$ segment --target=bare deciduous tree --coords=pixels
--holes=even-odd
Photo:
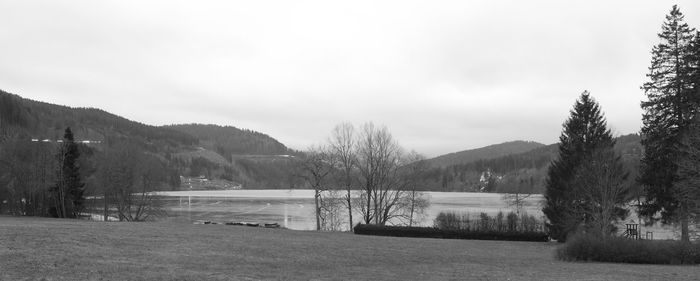
[[[359,175],[362,191],[361,197],[364,203],[360,206],[360,211],[363,216],[364,223],[369,224],[385,224],[392,216],[394,207],[399,201],[399,190],[398,171],[403,151],[385,126],[378,128],[372,123],[367,123],[362,126],[358,141],[358,148],[357,148]]]
[[[518,187],[515,192],[516,193],[508,193],[503,195],[503,200],[511,207],[515,208],[516,214],[519,215],[524,207],[526,200],[532,196],[532,194],[530,193],[522,193]]]
[[[54,171],[58,165],[54,156],[54,146],[48,143],[32,142],[20,137],[12,137],[0,142],[0,209],[7,209],[11,214],[33,216],[48,216],[50,204],[48,191],[50,186],[55,182]]]
[[[341,231],[345,222],[343,218],[345,206],[345,195],[343,194],[343,190],[326,190],[320,193],[319,202],[321,229],[329,231]]]
[[[356,172],[357,162],[356,149],[355,130],[353,125],[349,123],[341,123],[334,128],[329,139],[329,145],[335,161],[334,165],[337,170],[337,175],[336,179],[345,191],[344,202],[347,208],[349,229],[353,228],[353,206],[352,191],[356,186],[357,181],[355,176]]]
[[[583,214],[584,222],[588,228],[604,236],[611,235],[614,231],[614,223],[626,217],[628,211],[625,209],[625,205],[633,199],[630,192],[630,187],[625,181],[627,177],[627,172],[625,171],[619,156],[615,153],[612,147],[603,147],[593,151],[592,155],[585,160],[576,172],[574,178],[575,189],[584,204],[579,205],[581,210],[576,211]]]
[[[143,221],[164,215],[161,202],[151,193],[157,190],[166,182],[166,176],[163,172],[162,164],[159,159],[141,152],[130,144],[118,144],[106,152],[98,172],[98,177],[103,189],[105,203],[104,208],[104,216],[107,221],[111,205],[115,208],[117,217],[121,221]]]
[[[314,191],[317,229],[335,230],[339,229],[338,223],[345,222],[338,217],[347,211],[349,230],[354,226],[353,212],[359,213],[362,217],[361,222],[368,224],[403,224],[412,225],[424,215],[424,210],[429,206],[429,199],[418,190],[420,175],[427,167],[423,157],[414,152],[406,154],[394,139],[386,127],[377,127],[371,123],[365,123],[357,134],[352,124],[342,123],[334,128],[326,146],[320,146],[309,149],[305,158],[300,164],[300,174]]]
[[[411,178],[413,174],[405,171],[412,168],[404,168],[415,160],[405,156],[404,151],[396,141],[385,126],[378,128],[372,123],[365,123],[362,128],[357,143],[358,173],[360,185],[362,189],[360,197],[362,203],[359,208],[360,212],[363,216],[364,223],[384,225],[388,223],[393,219],[404,220],[410,224],[414,223],[411,218],[418,212],[418,208],[425,209],[427,201],[416,192],[417,181]],[[423,167],[422,164],[413,167]]]
[[[321,203],[322,197],[322,192],[329,189],[329,184],[331,173],[333,170],[331,155],[328,151],[326,147],[320,146],[316,146],[307,150],[305,158],[302,161],[300,166],[301,170],[299,174],[311,187],[314,191],[315,212],[316,222],[316,230],[322,230],[322,207]]]
[[[409,226],[413,226],[415,220],[420,220],[425,215],[425,211],[429,206],[429,200],[426,195],[418,190],[423,174],[428,168],[428,164],[425,160],[425,157],[412,150],[406,157],[407,164],[403,168],[404,173],[403,177],[404,181],[404,188],[408,194],[406,195],[407,207],[407,217]]]

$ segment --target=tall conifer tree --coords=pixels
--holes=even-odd
[[[689,222],[700,222],[700,115],[696,115],[686,131],[682,133],[678,147],[678,153],[676,158],[674,158],[674,163],[678,168],[675,176],[677,180],[673,185],[671,191],[674,200],[678,201],[679,215]],[[681,236],[682,240],[689,241],[689,228],[681,228]]]
[[[597,102],[590,95],[586,90],[576,102],[570,113],[570,117],[564,122],[559,144],[559,156],[549,167],[545,193],[546,202],[543,211],[549,220],[548,225],[551,237],[561,242],[565,241],[568,234],[576,230],[579,224],[583,222],[583,215],[577,211],[583,209],[581,195],[572,190],[574,186],[573,181],[578,168],[583,160],[589,158],[595,149],[615,146],[611,132],[607,127],[606,121]]]
[[[82,211],[84,199],[83,195],[84,191],[84,183],[82,182],[78,163],[78,159],[80,155],[77,144],[75,143],[73,134],[69,127],[65,131],[63,142],[59,154],[59,165],[57,181],[56,185],[51,189],[54,200],[54,206],[53,215],[62,218],[75,218]]]
[[[694,43],[695,30],[689,27],[678,7],[674,5],[662,26],[662,32],[658,34],[661,42],[652,48],[652,59],[647,76],[650,80],[642,86],[648,100],[641,103],[643,113],[642,144],[644,148],[644,155],[641,161],[639,182],[644,186],[645,201],[640,207],[640,213],[652,221],[656,219],[656,214],[660,213],[662,222],[667,223],[680,221],[682,228],[682,239],[687,241],[688,217],[682,204],[674,193],[673,188],[678,179],[678,166],[675,160],[679,155],[678,148],[681,136],[689,126],[700,105],[700,94],[698,90],[698,63],[697,48]]]

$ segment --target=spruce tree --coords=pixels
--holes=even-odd
[[[72,131],[68,127],[65,131],[63,142],[60,149],[59,156],[59,165],[57,182],[55,186],[51,189],[54,200],[54,208],[52,212],[54,216],[62,218],[76,218],[83,208],[84,198],[84,183],[82,183],[78,161],[80,155],[77,144],[75,143]]]
[[[652,222],[656,220],[656,214],[660,213],[662,223],[681,222],[682,232],[686,234],[688,225],[687,216],[683,214],[681,203],[673,192],[673,187],[678,179],[678,166],[676,161],[681,134],[687,129],[700,104],[700,94],[698,90],[698,60],[695,31],[684,22],[684,17],[675,4],[662,25],[662,32],[658,34],[661,42],[652,48],[652,59],[647,76],[650,80],[642,86],[648,100],[641,103],[643,114],[642,142],[644,153],[640,166],[639,183],[644,186],[645,200],[640,207],[640,213]],[[682,237],[687,240],[687,236]]]
[[[676,158],[674,158],[674,164],[677,166],[676,179],[669,193],[673,194],[673,199],[678,202],[679,215],[681,219],[690,222],[700,222],[700,115],[697,114],[687,129],[682,133],[678,147],[678,153]],[[685,241],[689,241],[689,231],[688,227],[682,227],[681,232],[681,238]]]
[[[573,180],[583,160],[589,158],[596,149],[615,146],[610,130],[607,127],[606,121],[597,102],[590,95],[586,90],[576,102],[570,113],[570,117],[565,121],[559,143],[559,156],[549,167],[545,193],[545,206],[543,210],[549,221],[547,225],[552,238],[564,243],[567,236],[574,231],[584,220],[584,215],[577,210],[583,209],[583,199],[574,189]]]

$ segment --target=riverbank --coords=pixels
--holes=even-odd
[[[472,280],[694,280],[700,267],[694,266],[667,266],[562,262],[553,258],[557,243],[426,239],[361,236],[348,233],[328,233],[220,225],[198,225],[168,221],[149,223],[135,223],[105,222],[0,216],[0,279],[5,280],[149,280],[256,280],[260,279],[325,280],[447,280],[451,279]]]

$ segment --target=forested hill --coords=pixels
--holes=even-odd
[[[130,139],[154,148],[161,147],[172,147],[193,145],[198,142],[197,138],[185,133],[167,128],[152,126],[129,120],[102,110],[93,108],[76,108],[25,99],[19,96],[0,90],[0,127],[4,132],[13,131],[10,133],[30,138],[56,140],[61,139],[66,128],[70,126],[78,140],[90,140],[104,142],[110,139]]]
[[[289,188],[293,170],[293,157],[278,157],[274,155],[299,155],[300,153],[289,149],[277,140],[263,133],[227,126],[193,124],[185,125],[153,126],[135,122],[100,109],[90,108],[76,108],[31,100],[0,90],[0,150],[5,142],[10,140],[29,143],[31,140],[55,142],[62,139],[66,127],[70,127],[77,141],[91,143],[83,148],[89,164],[95,167],[86,167],[84,176],[90,178],[91,172],[97,170],[104,152],[124,143],[159,159],[170,178],[171,189],[179,188],[179,181],[171,180],[179,176],[188,177],[205,177],[211,180],[222,180],[227,182],[222,186],[235,186],[240,185],[244,188]]]
[[[558,154],[558,144],[537,147],[529,151],[496,157],[483,158],[466,163],[444,166],[434,166],[427,171],[423,180],[423,188],[427,190],[446,191],[514,192],[526,192],[541,193],[544,189],[547,170],[551,162],[555,160]],[[629,173],[628,183],[633,184],[637,174],[639,160],[642,154],[642,147],[640,143],[640,138],[636,133],[616,138],[615,150],[619,153],[626,168]]]
[[[513,141],[492,145],[480,148],[451,153],[433,158],[427,161],[434,167],[444,167],[473,162],[473,161],[491,159],[507,155],[523,153],[544,146],[544,144],[528,141]]]
[[[157,144],[161,147],[167,147],[177,151],[183,147],[194,146],[203,147],[217,152],[229,160],[231,154],[242,155],[269,155],[294,154],[288,148],[275,139],[263,133],[229,126],[195,124],[162,126],[152,126],[129,120],[102,110],[93,108],[75,108],[26,99],[16,95],[0,90],[0,126],[5,130],[13,130],[15,134],[25,135],[32,138],[56,140],[61,138],[66,127],[70,127],[79,140],[109,141],[109,138],[124,138],[148,144]]]
[[[164,126],[167,128],[188,134],[197,138],[201,146],[207,149],[215,151],[230,161],[232,155],[275,155],[294,154],[295,152],[290,150],[284,145],[275,139],[263,133],[245,129],[241,129],[230,126],[207,125],[201,124],[184,124],[182,125],[176,125]]]

